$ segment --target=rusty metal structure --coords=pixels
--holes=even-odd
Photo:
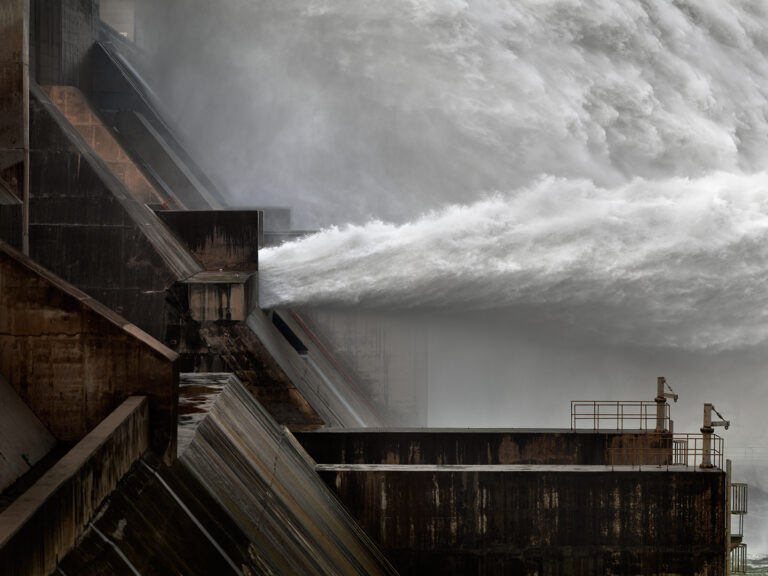
[[[747,512],[747,485],[732,482],[723,440],[713,429],[730,425],[707,403],[700,433],[674,432],[668,400],[679,400],[662,376],[652,401],[573,401],[569,426],[562,429],[438,430],[394,427],[403,414],[419,416],[420,393],[409,384],[380,391],[339,354],[318,316],[294,310],[262,310],[258,301],[258,248],[304,232],[290,229],[290,210],[284,207],[233,210],[166,123],[125,55],[137,56],[132,0],[7,0],[0,11],[0,123],[0,461],[12,463],[0,471],[0,574],[455,574],[485,576],[500,574],[669,574],[724,575],[745,570],[743,517]],[[100,19],[100,8],[122,27],[121,31]],[[370,328],[349,321],[358,335]]]

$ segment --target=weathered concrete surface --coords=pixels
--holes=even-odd
[[[201,267],[166,229],[153,213],[135,199],[38,86],[32,86],[31,136],[32,193],[30,219],[30,255],[40,263],[160,339],[165,337],[169,321],[166,288],[200,271]]]
[[[123,149],[100,119],[93,111],[82,93],[77,88],[70,86],[40,86],[43,90],[66,118],[77,130],[88,144],[102,159],[138,201],[143,203],[164,202],[168,199],[157,192]]]
[[[6,0],[0,4],[0,170],[24,161],[24,152],[28,145],[28,117],[24,112],[28,100],[26,95],[29,69],[28,46],[29,0]]]
[[[642,433],[529,429],[387,429],[365,430],[325,429],[312,432],[296,433],[297,438],[316,462],[324,464],[439,464],[444,465],[525,464],[598,465],[610,465],[609,450],[629,444],[634,446],[651,444],[659,439]],[[621,465],[622,461],[616,460],[614,464]]]
[[[181,361],[182,371],[210,372],[225,371],[234,373],[243,384],[268,411],[276,421],[292,430],[313,429],[323,425],[323,421],[267,351],[248,325],[237,323],[202,322],[199,331],[200,341],[195,349],[190,349],[182,352]]]
[[[180,435],[189,441],[170,469],[148,459],[134,469],[93,522],[94,528],[84,534],[75,550],[60,562],[64,574],[197,574],[368,575],[396,573],[370,539],[358,527],[313,470],[312,464],[287,430],[279,427],[231,374],[194,374],[183,376]],[[99,532],[115,545],[105,543]]]
[[[2,181],[0,181],[0,240],[7,242],[18,250],[22,250],[22,220],[23,216],[22,203],[12,192],[5,187]]]
[[[365,534],[358,529],[348,514],[318,478],[309,459],[287,429],[280,428],[235,378],[224,386],[206,418],[198,425],[196,438],[179,458],[198,478],[207,489],[230,513],[243,532],[249,535],[263,564],[260,571],[264,573],[309,574],[392,574],[392,569]]]
[[[220,209],[226,205],[223,195],[199,167],[172,133],[152,103],[150,91],[126,58],[137,48],[133,45],[118,37],[107,27],[102,27],[100,31],[102,40],[95,44],[90,55],[89,63],[93,76],[93,82],[84,90],[101,114],[115,131],[126,150],[156,188],[170,195],[184,208],[192,210]]]
[[[427,397],[428,389],[427,366],[427,330],[413,322],[404,322],[395,315],[349,310],[309,309],[300,311],[301,316],[307,326],[320,338],[327,349],[332,350],[335,360],[344,366],[345,371],[353,375],[356,383],[375,406],[384,421],[391,426],[427,426]]]
[[[185,307],[196,322],[216,321],[245,321],[251,311],[258,306],[258,277],[254,274],[243,272],[201,272],[189,278],[182,283],[182,290],[186,288],[185,299]]]
[[[0,515],[0,573],[6,575],[46,575],[54,571],[57,563],[74,545],[77,537],[88,524],[106,496],[115,489],[118,481],[148,447],[149,433],[149,417],[147,400],[142,397],[129,397],[38,481]]]
[[[152,447],[160,454],[174,455],[178,389],[177,355],[142,331],[84,293],[66,283],[6,244],[0,242],[0,372],[37,416],[59,440],[79,441],[129,395],[138,394],[148,395],[152,422]]]
[[[526,471],[526,466],[480,467],[321,465],[317,469],[402,574],[437,574],[494,575],[498,574],[575,575],[682,574],[708,576],[724,574],[725,536],[725,475],[722,471],[710,472],[678,471],[605,471],[603,467],[586,467],[574,472],[567,467],[534,467]]]
[[[91,0],[30,0],[31,10],[30,31],[31,35],[30,48],[31,74],[39,84],[50,84],[84,86],[90,81],[88,54],[97,36],[99,18],[98,13],[98,3]]]
[[[263,228],[263,212],[256,210],[217,210],[171,211],[157,211],[159,217],[177,237],[181,240],[208,271],[224,270],[239,271],[258,271],[258,250],[260,243],[260,235]]]
[[[259,308],[250,314],[246,323],[256,336],[264,350],[299,391],[314,410],[329,427],[349,427],[382,426],[382,421],[366,398],[343,373],[318,343],[303,332],[291,315],[290,311],[281,311],[281,317],[289,329],[300,335],[304,350],[301,354],[278,329],[270,316]]]
[[[0,493],[28,471],[56,445],[56,440],[20,398],[14,389],[0,375]]]
[[[29,34],[30,12],[29,0],[6,0],[0,4],[0,190],[0,206],[0,240],[6,240],[24,251],[28,250],[27,233],[29,186],[29,146],[30,142],[29,125]],[[21,202],[14,202],[13,195]],[[7,195],[12,197],[1,198]]]

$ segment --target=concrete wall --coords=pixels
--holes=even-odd
[[[176,422],[178,387],[178,371],[176,354],[84,293],[67,284],[5,244],[0,243],[0,374],[8,381],[37,416],[59,440],[79,441],[129,395],[142,394],[149,396],[152,430],[151,445],[160,454],[175,455]]]
[[[223,371],[233,372],[243,384],[268,411],[276,421],[292,430],[315,428],[323,425],[323,421],[249,327],[245,324],[237,323],[203,322],[200,327],[199,335],[200,341],[195,351],[186,351],[181,356],[182,372],[208,372]]]
[[[428,386],[428,373],[427,333],[425,328],[403,321],[394,314],[380,314],[355,311],[313,309],[301,311],[302,318],[354,380],[377,408],[386,424],[390,426],[427,426]]]
[[[134,199],[121,183],[39,88],[34,88],[31,109],[31,155],[30,256],[44,266],[127,318],[158,339],[164,339],[168,324],[167,287],[202,270],[200,266],[166,230],[152,212]]]
[[[297,433],[297,438],[316,462],[331,464],[442,464],[446,465],[527,464],[599,465],[611,464],[608,455],[609,449],[625,446],[647,445],[657,439],[644,434],[553,430],[479,430],[413,429],[391,430],[325,430]]]
[[[0,463],[0,494],[20,477],[25,474],[56,445],[56,440],[20,398],[14,389],[0,376]]]
[[[5,188],[2,182],[0,182],[0,240],[7,242],[17,249],[22,250],[22,203],[15,195]]]
[[[259,238],[263,225],[263,212],[255,210],[220,210],[214,211],[197,210],[193,211],[158,211],[157,215],[198,259],[206,270],[254,271],[258,269],[258,256]]]
[[[91,520],[104,499],[113,491],[119,481],[131,466],[148,447],[149,419],[147,400],[141,397],[132,397],[127,399],[28,490],[0,515],[0,575],[50,575],[56,568],[57,563],[74,545],[76,539]]]
[[[98,32],[98,3],[93,0],[29,0],[31,5],[30,48],[31,74],[38,83],[83,86],[90,81],[88,66],[88,56]]]
[[[621,472],[576,470],[565,467],[484,467],[453,469],[435,466],[342,466],[320,465],[317,470],[352,512],[364,530],[375,539],[401,574],[455,574],[470,575],[535,574],[539,576],[560,575],[678,574],[714,576],[724,574],[725,542],[725,475],[722,471],[710,472],[677,471]]]
[[[198,322],[215,321],[245,321],[251,311],[258,306],[258,279],[256,275],[245,272],[202,272],[185,281],[176,289],[183,291],[179,299],[185,302],[184,306],[194,320]]]
[[[311,464],[290,433],[278,426],[231,374],[193,374],[184,379],[181,396],[185,411],[179,423],[189,441],[172,467],[158,466],[145,457],[146,465],[137,466],[92,523],[115,544],[107,545],[94,529],[85,533],[72,553],[60,562],[64,574],[146,574],[225,575],[229,574],[312,575],[394,575],[391,566],[369,538],[359,528],[315,473]]]
[[[93,111],[80,90],[71,86],[43,86],[42,88],[52,101],[93,150],[98,154],[138,201],[144,203],[163,202],[167,199],[160,196]]]
[[[135,54],[135,47],[105,27],[102,31],[102,42],[94,47],[88,62],[94,76],[91,85],[83,90],[104,119],[115,129],[129,154],[157,189],[171,196],[185,208],[190,210],[220,208],[226,203],[222,194],[189,155],[152,104],[149,90],[133,68],[125,64]],[[151,9],[158,10],[157,4],[153,4]]]
[[[25,145],[27,141],[24,108],[28,101],[26,97],[26,82],[25,77],[28,73],[28,56],[27,29],[29,17],[28,4],[25,0],[6,0],[0,4],[0,79],[0,171],[23,161]]]
[[[333,362],[333,357],[304,332],[291,311],[281,311],[280,317],[283,321],[284,329],[289,329],[302,342],[304,349],[301,353],[286,337],[285,332],[280,330],[272,317],[259,309],[255,309],[249,316],[246,323],[261,344],[263,351],[270,356],[279,369],[293,384],[327,426],[344,428],[349,427],[382,427],[382,420],[366,397],[355,388],[354,381],[347,379]]]

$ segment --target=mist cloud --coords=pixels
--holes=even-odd
[[[604,188],[618,186],[636,178],[699,177],[714,170],[749,173],[766,167],[767,142],[768,35],[763,25],[766,9],[762,2],[682,1],[504,1],[393,0],[385,3],[330,0],[166,2],[152,13],[156,34],[148,33],[144,42],[154,62],[147,71],[158,94],[169,104],[176,122],[204,164],[238,205],[293,205],[298,226],[322,226],[349,221],[361,224],[371,218],[402,223],[430,210],[455,203],[472,203],[493,190],[512,190],[532,184],[544,174],[565,178],[585,178]]]

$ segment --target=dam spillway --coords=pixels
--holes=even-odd
[[[72,552],[59,564],[64,573],[130,573],[128,566],[142,574],[163,574],[181,571],[186,574],[333,574],[395,574],[391,566],[314,472],[312,462],[287,429],[279,427],[232,374],[182,374],[180,393],[179,459],[169,470],[149,455],[138,461],[102,509]],[[105,536],[112,535],[115,553],[105,554]]]
[[[135,39],[157,23],[140,19],[142,5],[132,0],[11,0],[0,13],[0,23],[13,32],[0,40],[0,73],[13,81],[0,87],[0,449],[0,572],[11,574],[468,574],[725,574],[745,568],[744,532],[735,528],[747,509],[731,500],[743,487],[733,481],[719,439],[705,452],[715,465],[704,466],[703,434],[673,433],[670,421],[654,431],[652,413],[635,429],[428,429],[431,408],[442,399],[428,373],[444,362],[443,375],[465,362],[445,332],[415,331],[385,308],[384,319],[330,309],[295,308],[296,302],[381,301],[399,297],[406,306],[444,297],[470,312],[456,315],[464,341],[474,338],[469,318],[485,330],[493,323],[470,307],[490,294],[477,287],[515,287],[518,269],[490,248],[504,245],[526,216],[545,230],[517,253],[529,280],[526,256],[559,270],[562,240],[592,227],[609,239],[640,233],[632,224],[677,223],[681,210],[669,210],[669,181],[663,181],[662,207],[638,208],[608,199],[612,189],[549,178],[531,186],[511,206],[503,196],[437,213],[408,226],[379,223],[326,231],[304,245],[306,264],[285,275],[276,264],[297,248],[260,252],[268,244],[307,235],[292,227],[292,211],[284,205],[253,208],[230,205],[220,177],[206,176],[215,161],[196,162],[191,143],[175,131],[165,98],[145,81],[137,62],[146,55]],[[603,294],[600,273],[575,287],[542,273],[519,295],[564,295],[562,305]],[[530,390],[561,405],[515,393],[514,409],[562,413],[567,422],[567,407],[554,374],[544,370]],[[540,212],[538,194],[561,194],[570,190],[585,213],[561,234]],[[535,314],[514,325],[497,318],[502,333],[521,330],[523,342],[498,353],[523,366],[541,326]],[[733,233],[740,223],[713,203],[703,216],[726,223],[724,258],[755,239]],[[697,324],[684,314],[659,342],[688,342]],[[402,237],[424,239],[438,257],[420,263]],[[469,395],[480,390],[486,372],[467,362]],[[501,233],[478,247],[468,231],[486,226]],[[594,201],[610,208],[607,228],[591,214]],[[567,242],[577,256],[573,273],[585,269],[582,244]],[[704,345],[723,344],[719,331],[701,332]],[[683,280],[661,285],[663,296],[689,285]],[[626,327],[649,309],[627,307]],[[488,285],[481,265],[504,274]],[[750,216],[749,201],[723,195]],[[272,302],[290,305],[263,307],[260,282]],[[639,262],[641,285],[654,262]],[[679,317],[679,300],[659,314]],[[739,190],[751,179],[722,178]],[[613,316],[598,306],[596,317],[617,324]],[[324,257],[306,261],[323,242]],[[682,188],[709,185],[705,177]],[[637,191],[619,188],[623,199]],[[513,407],[499,399],[500,412]],[[332,282],[335,273],[350,282]]]

